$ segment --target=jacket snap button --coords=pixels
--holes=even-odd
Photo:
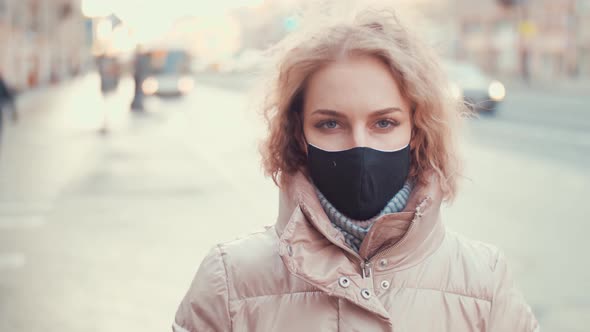
[[[386,259],[382,259],[379,263],[381,267],[386,267],[387,265],[387,261]]]
[[[386,280],[383,280],[381,283],[381,287],[384,289],[388,289],[390,287],[390,283]]]
[[[350,284],[350,280],[346,277],[340,277],[339,280],[339,285],[344,288],[347,288]]]
[[[367,289],[362,289],[361,292],[362,297],[365,299],[369,299],[371,296],[371,294],[369,290]]]

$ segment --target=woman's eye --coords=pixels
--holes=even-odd
[[[378,128],[383,129],[389,128],[389,127],[394,125],[394,123],[392,121],[388,120],[381,120],[376,123],[376,124]]]
[[[321,123],[320,123],[319,127],[329,129],[334,129],[338,127],[338,123],[336,121],[332,120],[327,120],[329,121],[325,121]]]

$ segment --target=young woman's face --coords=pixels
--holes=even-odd
[[[306,89],[303,108],[303,120],[304,134],[308,143],[326,151],[340,151],[358,147],[368,147],[379,150],[389,151],[401,149],[410,142],[412,129],[410,111],[407,100],[402,97],[397,83],[387,65],[375,57],[359,56],[332,63],[322,68],[311,76]]]

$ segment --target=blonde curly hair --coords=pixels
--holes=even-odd
[[[260,146],[264,171],[279,186],[285,185],[283,174],[291,175],[300,170],[307,175],[305,145],[303,134],[302,108],[307,79],[321,67],[348,56],[359,55],[375,56],[388,65],[400,88],[400,92],[410,102],[413,127],[410,145],[412,158],[409,176],[418,184],[425,185],[431,173],[435,172],[445,199],[452,202],[457,192],[457,180],[462,171],[456,136],[459,128],[461,115],[466,112],[465,105],[452,96],[449,82],[434,51],[413,34],[400,21],[393,9],[365,8],[347,17],[315,18],[315,24],[309,24],[289,35],[272,49],[276,59],[264,99],[263,110],[268,127],[268,134]]]

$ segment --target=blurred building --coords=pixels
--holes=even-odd
[[[590,0],[515,0],[511,1],[489,0],[474,1],[466,0],[453,0],[452,5],[456,10],[458,29],[458,37],[454,53],[457,58],[473,61],[488,71],[499,74],[520,75],[526,78],[541,79],[580,77],[590,77]]]
[[[80,0],[0,0],[0,69],[9,84],[20,90],[63,80],[78,73],[88,63],[89,45],[87,38],[86,19],[81,15]]]

